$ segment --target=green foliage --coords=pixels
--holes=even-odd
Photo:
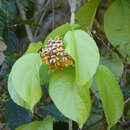
[[[51,1],[19,0],[0,0],[0,39],[2,38],[7,46],[7,50],[2,52],[5,56],[5,61],[0,67],[0,103],[7,102],[7,105],[4,106],[5,110],[0,106],[0,130],[1,128],[1,122],[8,125],[10,129],[23,130],[53,130],[53,120],[50,116],[46,118],[45,117],[49,115],[53,116],[56,120],[56,124],[62,121],[67,124],[69,119],[77,122],[79,127],[88,130],[105,129],[106,125],[105,121],[105,117],[108,124],[108,129],[114,126],[112,129],[124,129],[126,126],[129,121],[129,105],[125,102],[123,104],[123,97],[118,82],[119,82],[123,91],[125,99],[129,98],[129,82],[130,70],[129,66],[130,54],[130,40],[129,36],[130,32],[130,0],[106,0],[105,2],[98,0],[76,0],[78,9],[75,13],[75,20],[76,24],[67,24],[71,14],[69,12],[68,8],[67,1],[63,1],[57,0],[53,2],[53,7]],[[66,67],[65,69],[53,70],[48,69],[48,65],[43,64],[40,54],[41,48],[47,44],[50,39],[55,39],[55,37],[60,37],[64,44],[63,50],[74,60],[74,64],[70,67]],[[9,97],[6,86],[7,79],[8,77],[8,89],[11,99],[16,103],[8,102]],[[34,39],[31,41],[42,41],[35,43],[36,42],[30,43],[29,39],[30,33]],[[120,118],[122,114],[125,121],[124,126]],[[7,118],[4,114],[4,119],[1,115],[7,112]],[[50,46],[55,50],[55,45]],[[124,104],[125,104],[125,112],[123,113]],[[58,25],[62,25],[54,29],[52,29]],[[73,123],[73,127],[75,130],[75,123]],[[91,89],[92,91],[91,96],[89,90]],[[33,121],[31,124],[24,124]],[[99,51],[101,52],[101,57],[100,59]],[[17,1],[21,6],[21,8],[19,7]],[[105,38],[105,32],[108,39]],[[99,65],[99,59],[102,65]],[[104,21],[103,21],[104,13],[105,15]],[[23,15],[27,16],[23,19]],[[55,56],[50,54],[47,56],[51,56]],[[45,59],[49,57],[41,57]],[[59,129],[54,126],[54,129]],[[93,32],[91,35],[87,34]],[[0,49],[1,47],[1,40],[0,42]],[[96,43],[98,44],[99,48],[97,47]],[[91,98],[92,100],[92,106],[91,106]],[[104,22],[104,31],[103,28],[103,24]],[[29,45],[28,49],[25,48]],[[40,120],[44,117],[43,121]],[[1,51],[0,53],[0,58],[1,58]],[[46,36],[49,32],[50,34]]]
[[[14,53],[18,53],[19,48],[18,50],[18,48],[19,42],[16,35],[14,31],[10,29],[7,29],[5,26],[5,29],[3,31],[3,37],[6,41],[7,47],[6,54],[9,55],[13,54]]]
[[[7,113],[7,118],[6,116],[7,123],[9,128],[11,128],[11,130],[13,130],[19,126],[24,124],[27,123],[31,122],[32,118],[32,113],[30,111],[23,108],[19,106],[13,102],[12,101],[8,101],[4,104],[5,108],[5,109]]]
[[[11,73],[12,81],[10,86],[9,84],[9,87],[14,86],[15,91],[16,89],[16,94],[18,94],[28,105],[29,103],[29,108],[27,109],[33,110],[33,106],[38,102],[41,97],[42,93],[41,92],[40,83],[40,79],[39,72],[41,65],[42,62],[40,57],[39,54],[35,53],[33,53],[31,54],[25,55],[21,57],[21,58],[17,60],[15,64],[13,65]],[[10,84],[10,82],[7,83]],[[22,103],[21,106],[23,105]]]
[[[0,11],[0,27],[2,27],[6,26],[7,22],[7,17],[3,11],[2,10],[1,8]],[[1,33],[3,31],[1,30],[0,30]],[[3,33],[0,34],[1,36],[2,34]]]
[[[41,85],[45,83],[48,83],[49,81],[49,77],[48,66],[44,64],[42,64],[40,68],[40,72],[39,70],[40,75],[40,79]]]
[[[15,0],[7,1],[9,0],[1,0],[0,3],[0,37],[4,37],[2,38],[6,41],[7,47],[6,54],[8,55],[18,52],[18,44],[19,42],[17,37],[13,29],[7,27],[10,26],[11,21],[15,18],[17,10],[16,12],[16,5]]]
[[[57,108],[55,105],[56,104],[50,104],[46,106],[44,106],[44,107],[40,109],[40,113],[41,113],[43,117],[45,117],[49,115],[53,116],[55,119],[55,121],[67,121],[67,120],[63,115],[62,113],[61,115],[61,113]]]
[[[12,81],[12,77],[11,72],[8,79],[8,90],[11,97],[14,102],[19,105],[23,107],[28,109],[29,108],[30,108],[29,104],[22,99],[19,95],[15,89],[15,88]]]
[[[81,128],[87,119],[89,115],[91,108],[91,104],[89,92],[89,88],[91,84],[91,82],[90,82],[83,87],[82,88],[76,85],[74,81],[75,80],[74,75],[74,70],[70,69],[71,70],[59,71],[54,73],[51,78],[50,81],[49,89],[49,93],[53,101],[57,107],[63,114],[64,115],[69,118],[77,122],[80,128]]]
[[[109,41],[110,41],[112,45],[117,46],[115,45],[125,44],[123,45],[130,43],[130,36],[129,38],[130,30],[130,24],[129,20],[130,16],[130,1],[128,0],[116,0],[116,1],[112,3],[112,4],[107,11],[104,18],[104,26],[105,32]]]
[[[34,53],[38,52],[42,47],[43,46],[42,42],[37,42],[39,43],[30,43],[29,47],[28,48],[25,53],[25,54]]]
[[[29,1],[27,0],[19,0],[20,3],[25,6],[25,7],[29,5]]]
[[[43,63],[40,67],[39,73],[40,77],[40,81],[41,85],[48,82],[49,80],[48,66],[44,64]],[[36,53],[41,49],[43,45],[42,42],[37,42],[39,43],[31,43],[25,53],[25,55],[28,54],[32,53]]]
[[[16,5],[15,0],[10,0],[12,1],[6,0],[1,0],[0,3],[0,10],[4,12],[3,13],[8,17],[8,19],[12,20],[16,15],[16,11],[17,13],[16,9]]]
[[[120,80],[121,77],[123,72],[124,66],[122,61],[116,53],[112,53],[110,56],[102,57],[101,58],[101,64],[102,64],[109,68],[115,75],[118,80]]]
[[[120,89],[119,85],[115,78],[115,77],[109,69],[102,65],[100,65],[97,70],[96,75],[96,81],[100,96],[104,110],[106,118],[108,124],[108,128],[110,128],[117,123],[117,122],[120,118],[122,114],[124,106],[123,100],[123,96]]]
[[[127,57],[127,58],[130,62],[130,57],[129,59],[130,55],[130,43],[129,42],[125,44],[120,44],[117,48],[121,54],[125,57]]]
[[[23,125],[17,128],[16,130],[53,130],[53,118],[50,116],[46,117],[43,121],[35,121],[28,124]]]
[[[76,76],[76,82],[79,86],[83,86],[92,78],[96,71],[97,67],[99,63],[99,52],[96,44],[94,40],[85,32],[81,30],[77,30],[75,31],[71,31],[67,32],[64,38],[65,46],[66,44],[66,52],[71,55],[75,62]]]
[[[104,29],[107,37],[111,44],[116,47],[119,52],[120,52],[122,56],[127,57],[127,60],[130,60],[129,55],[130,57],[130,36],[129,38],[130,30],[130,24],[129,20],[130,16],[129,11],[130,13],[130,1],[128,0],[116,0],[116,1],[112,3],[112,4],[108,9],[105,14],[104,21]]]
[[[90,31],[92,28],[93,23],[97,8],[100,2],[100,0],[91,0],[90,2],[86,2],[83,6],[82,5],[76,13],[76,17],[78,25],[79,24],[83,27],[85,27],[83,28],[87,31]]]
[[[60,26],[52,31],[46,38],[44,42],[44,44],[45,46],[48,42],[48,40],[53,39],[57,36],[61,37],[62,39],[66,32],[68,32],[70,30],[76,29],[80,28],[80,25],[76,24],[72,25],[70,24],[64,24]]]

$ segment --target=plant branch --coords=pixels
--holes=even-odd
[[[125,102],[125,104],[128,104],[130,101],[130,96]]]
[[[52,18],[53,16],[52,21],[52,29],[54,29],[55,25],[55,10],[54,1],[52,0]]]
[[[41,24],[44,17],[47,11],[47,7],[50,1],[51,0],[48,0],[45,4],[43,8],[41,9],[42,11],[41,16],[38,23],[40,25]],[[37,36],[39,28],[36,28],[34,35],[35,39]],[[44,11],[44,9],[45,9],[45,10]]]
[[[73,124],[72,120],[69,120],[69,130],[73,130]]]
[[[71,9],[71,15],[70,20],[70,24],[74,24],[75,22],[75,18],[76,4],[76,0],[68,0],[69,5]],[[73,124],[72,120],[69,120],[69,130],[73,130]]]
[[[91,128],[102,121],[103,119],[102,118],[98,120],[92,124],[88,125],[90,126],[85,127],[85,129],[90,129]]]
[[[16,1],[19,9],[22,20],[27,20],[26,14],[24,10],[24,8],[22,4],[17,1],[19,0]],[[25,27],[28,38],[30,42],[33,42],[34,39],[33,38],[32,32],[30,26],[26,24],[25,23]]]
[[[126,128],[130,126],[130,120],[126,121],[119,121],[119,123],[122,127]]]
[[[76,5],[76,0],[68,0],[68,2],[70,6],[71,10],[71,14],[70,23],[73,24],[75,23],[75,17]]]
[[[75,22],[75,18],[76,4],[76,0],[68,0],[69,5],[71,9],[71,15],[70,20],[70,24],[74,24]],[[73,130],[73,124],[72,120],[69,120],[69,130]]]

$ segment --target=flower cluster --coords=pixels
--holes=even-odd
[[[64,52],[64,44],[60,38],[58,37],[57,36],[54,40],[50,40],[48,41],[48,45],[47,45],[43,48],[42,48],[41,52],[41,56],[43,60],[43,63],[48,64],[49,70],[63,69],[64,68],[74,64],[74,62],[72,58],[68,54]]]

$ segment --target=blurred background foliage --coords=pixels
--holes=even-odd
[[[48,95],[47,89],[48,83],[42,86],[44,95],[39,103],[36,107],[35,113],[32,115],[29,111],[18,106],[10,99],[7,88],[7,83],[8,75],[14,62],[25,52],[30,43],[34,42],[43,41],[46,37],[52,30],[58,26],[70,22],[70,8],[67,0],[0,0],[0,130],[13,130],[17,127],[21,125],[32,121],[33,120],[40,120],[48,115],[53,115],[56,120],[54,126],[54,130],[67,130],[68,126],[67,119],[60,113],[52,102]],[[120,84],[125,98],[125,109],[121,119],[112,130],[126,130],[130,129],[130,99],[129,101],[130,93],[130,70],[129,49],[125,45],[120,48],[111,45],[107,39],[104,30],[104,16],[106,11],[114,0],[101,0],[100,4],[98,7],[94,21],[93,27],[91,30],[88,28],[91,34],[96,41],[100,49],[101,57],[101,63],[107,66],[112,70]],[[106,124],[104,115],[99,97],[98,91],[96,90],[95,83],[93,83],[93,90],[91,93],[93,101],[94,106],[89,119],[84,126],[82,130],[106,130]],[[79,7],[85,6],[86,2],[90,1],[92,0],[77,0],[77,7],[76,22],[82,25],[83,29],[85,29],[84,21],[89,18],[86,13],[84,8],[82,11],[78,11]],[[78,129],[76,124],[74,122],[74,130]],[[92,26],[92,23],[86,23],[91,26]]]

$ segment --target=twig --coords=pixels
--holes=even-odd
[[[125,104],[128,104],[130,102],[130,98],[128,98],[125,102]]]
[[[42,23],[42,21],[46,13],[48,4],[49,4],[50,0],[47,1],[44,7],[42,8],[45,9],[45,11],[44,10],[41,11],[43,12],[39,20],[38,24],[40,25]],[[39,28],[38,28],[35,30],[34,37],[36,38],[38,33]],[[44,12],[43,11],[44,11]]]
[[[52,13],[53,17],[52,24],[52,29],[54,29],[55,25],[55,10],[54,1],[52,0]]]
[[[75,17],[76,5],[76,0],[68,0],[68,2],[70,6],[71,10],[71,14],[70,23],[73,24],[75,23]]]
[[[104,42],[102,38],[99,37],[96,33],[92,31],[92,33],[97,39],[101,41],[102,45],[108,50],[112,50],[110,51],[117,53],[115,54],[119,54],[117,55],[122,59],[123,63],[127,64],[128,63],[127,58],[123,56],[120,52],[119,50],[118,52],[118,49],[110,44],[109,45],[109,46]]]
[[[92,124],[86,127],[85,128],[85,129],[89,129],[102,121],[103,119],[102,118],[98,120]]]
[[[76,0],[68,0],[69,5],[71,9],[71,13],[70,24],[74,24],[75,22],[75,18],[76,4]],[[69,120],[69,130],[73,130],[73,124],[72,120]]]
[[[44,0],[44,2],[42,4],[38,2],[35,1],[35,4],[37,4],[37,8],[32,19],[34,20],[34,23],[38,23],[36,22],[39,21],[39,14],[41,14],[42,13],[44,8],[43,8],[46,2],[47,1],[49,0]]]
[[[101,42],[106,49],[110,50],[110,47],[107,45],[106,44],[103,40],[103,39],[98,36],[95,31],[95,30],[91,32],[100,42],[101,40]]]
[[[11,29],[19,26],[22,26],[24,24],[14,24],[12,25],[7,26],[3,27],[0,27],[0,30],[3,30],[5,28]]]
[[[73,124],[72,120],[69,120],[69,130],[73,130]]]
[[[20,4],[18,0],[16,0],[20,13],[22,20],[27,20],[26,13],[25,13],[23,5],[21,3]],[[33,37],[31,29],[29,25],[25,24],[25,27],[28,38],[30,42],[33,42]]]
[[[119,121],[119,123],[122,127],[126,128],[130,126],[130,120],[126,121],[125,122],[123,121]]]

